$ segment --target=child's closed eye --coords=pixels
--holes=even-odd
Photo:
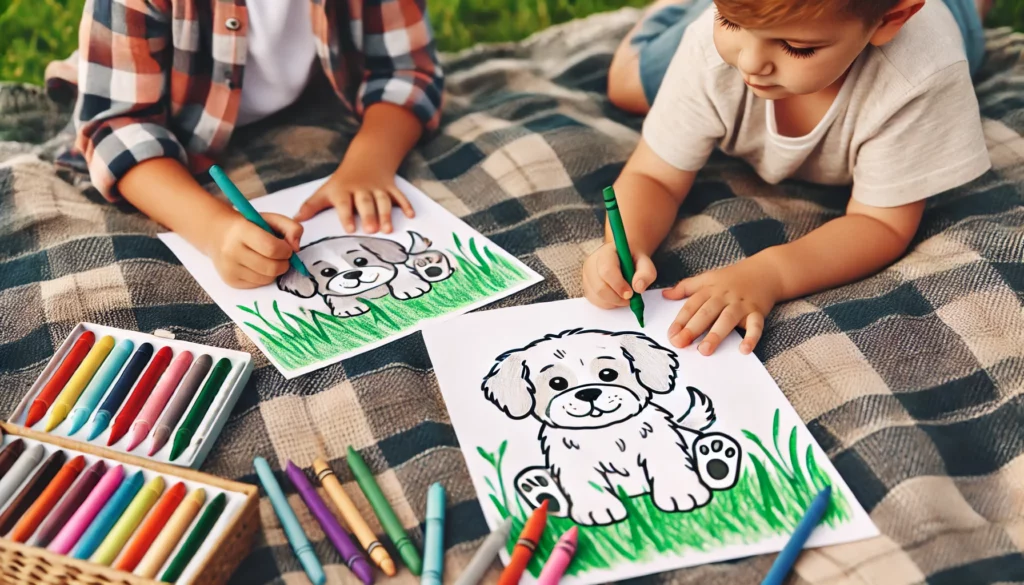
[[[795,47],[785,40],[780,39],[778,41],[784,52],[789,56],[800,59],[808,58],[814,55],[816,51],[816,47]],[[731,31],[737,31],[742,28],[735,23],[727,19],[719,13],[716,13],[716,21],[725,29]]]

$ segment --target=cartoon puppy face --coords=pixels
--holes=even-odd
[[[531,415],[549,426],[559,428],[603,428],[636,416],[649,403],[652,393],[667,393],[673,389],[679,362],[674,354],[643,334],[629,332],[613,333],[597,330],[571,330],[537,340],[526,347],[503,354],[483,382],[482,388],[489,399],[513,419],[521,419]]]
[[[312,279],[304,277],[292,268],[280,278],[279,285],[281,289],[304,298],[312,297],[315,293],[340,296],[356,296],[391,282],[398,274],[397,264],[402,264],[409,259],[403,246],[390,240],[360,236],[343,236],[323,239],[307,246],[297,254],[312,275]]]

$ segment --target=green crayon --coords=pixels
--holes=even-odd
[[[422,570],[422,560],[415,546],[408,537],[403,527],[376,482],[372,473],[362,458],[350,445],[347,452],[347,461],[358,484],[372,507],[384,530],[396,547],[403,561],[414,575],[419,576]]]
[[[195,432],[202,421],[232,367],[231,361],[227,358],[221,358],[213,368],[207,380],[191,408],[185,417],[174,437],[170,458],[171,462],[176,460],[190,445]]]
[[[226,507],[226,495],[222,492],[209,503],[192,530],[162,576],[160,581],[168,583],[173,583],[179,578],[200,548]]]
[[[615,194],[612,186],[608,186],[603,191],[603,197],[610,227],[624,276],[632,289],[632,283],[635,273],[635,268],[629,246]],[[634,291],[629,301],[631,311],[633,312],[642,328],[644,327],[644,304],[642,296]]]

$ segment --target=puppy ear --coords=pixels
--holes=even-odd
[[[383,261],[393,264],[402,264],[408,259],[408,255],[404,247],[400,244],[391,240],[369,237],[362,238],[361,245],[365,250],[375,255]]]
[[[642,386],[655,393],[666,393],[672,390],[674,386],[679,364],[678,359],[674,352],[660,345],[650,338],[640,333],[627,332],[617,334],[624,355],[630,363],[632,371]]]
[[[482,388],[487,398],[502,410],[511,418],[517,420],[525,418],[529,415],[535,405],[534,388],[529,376],[530,372],[522,355],[517,352],[510,352],[501,356],[483,381]]]
[[[296,271],[293,267],[289,267],[288,271],[276,279],[280,290],[290,293],[303,298],[311,298],[317,291],[317,285],[315,279],[303,276]]]

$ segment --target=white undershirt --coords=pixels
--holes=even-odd
[[[248,0],[247,58],[244,70],[240,108],[236,125],[240,126],[254,122],[289,106],[300,96],[308,83],[316,52],[310,17],[310,5],[308,0]]]

